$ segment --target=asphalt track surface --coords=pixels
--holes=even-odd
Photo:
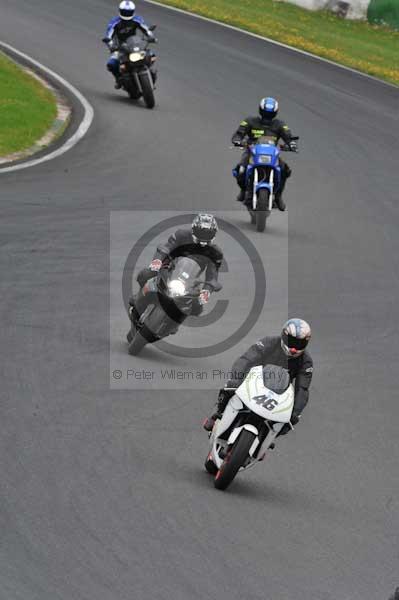
[[[0,38],[30,54],[72,82],[94,105],[96,119],[86,138],[67,155],[37,168],[1,176],[1,441],[0,454],[1,600],[138,600],[252,599],[360,600],[386,598],[398,583],[398,421],[397,386],[398,208],[398,90],[240,34],[150,5],[139,5],[148,21],[158,23],[160,63],[159,105],[153,113],[113,92],[99,40],[113,4],[105,1],[0,0]],[[110,391],[109,289],[110,261],[109,219],[111,210],[231,210],[234,187],[228,172],[234,156],[226,150],[232,129],[242,116],[252,111],[259,97],[271,93],[281,99],[282,113],[303,140],[288,191],[288,245],[283,234],[286,216],[273,214],[268,257],[278,272],[288,248],[288,310],[312,320],[315,373],[311,402],[298,429],[281,443],[269,462],[237,480],[229,493],[216,493],[202,467],[207,443],[199,424],[211,405],[211,395],[199,391]],[[277,332],[279,308],[273,305],[270,331]],[[237,209],[236,221],[252,237],[243,214]],[[161,360],[157,349],[150,349],[142,360]],[[236,273],[237,288],[245,285],[245,273]],[[250,335],[253,340],[264,330],[260,322]]]

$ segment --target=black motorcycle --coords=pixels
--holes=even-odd
[[[205,282],[204,273],[205,269],[194,257],[179,257],[171,261],[169,265],[162,267],[157,276],[147,281],[139,293],[149,298],[148,302],[141,315],[133,306],[131,317],[131,328],[127,336],[129,344],[129,354],[137,355],[146,344],[155,342],[177,332],[179,327],[184,320],[195,312],[199,305],[199,298]],[[217,282],[210,284],[206,285],[212,287],[212,291],[221,291],[222,285]]]
[[[129,95],[130,99],[137,100],[142,96],[147,107],[151,109],[155,106],[154,88],[156,79],[156,72],[155,67],[156,55],[148,46],[156,41],[149,39],[144,33],[140,32],[130,37],[117,48],[120,62],[119,71],[120,71],[119,80],[122,87]],[[157,27],[154,25],[150,27],[151,32]],[[104,38],[103,42],[110,42]]]

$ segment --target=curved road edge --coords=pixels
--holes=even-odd
[[[224,27],[229,29],[258,39],[277,46],[287,49],[291,51],[314,59],[331,65],[382,84],[393,88],[397,90],[398,86],[389,82],[378,78],[358,70],[317,55],[312,53],[261,35],[255,33],[245,29],[214,19],[186,10],[173,6],[165,4],[156,0],[143,0],[144,2],[199,19]]]
[[[48,78],[53,82],[64,90],[66,96],[70,96],[79,103],[83,110],[83,115],[79,125],[75,131],[66,140],[62,139],[61,145],[55,149],[53,144],[43,150],[43,154],[39,157],[31,160],[25,160],[12,165],[0,168],[0,174],[13,172],[35,166],[54,159],[62,155],[74,147],[87,133],[92,123],[94,116],[94,110],[92,106],[84,96],[70,83],[62,77],[41,63],[7,43],[0,41],[0,49],[6,52],[13,58],[15,58],[25,65],[33,67],[39,71],[45,79]],[[66,131],[66,135],[68,135],[69,125]]]

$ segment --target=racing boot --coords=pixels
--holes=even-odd
[[[203,423],[203,427],[206,431],[211,432],[214,426],[217,419],[221,419],[224,411],[230,398],[236,393],[232,390],[228,390],[222,389],[219,392],[216,408],[216,412],[209,417],[206,418]]]
[[[150,72],[152,77],[153,82],[153,86],[155,90],[156,88],[156,84],[158,77],[158,73],[156,69],[152,68],[150,68]]]
[[[243,189],[241,189],[236,199],[239,202],[244,202],[245,198],[245,190]]]
[[[206,431],[210,432],[212,431],[216,421],[217,420],[222,418],[222,413],[218,412],[216,412],[209,417],[207,417],[203,422],[203,427]]]
[[[253,195],[252,189],[248,189],[245,191],[244,202],[245,206],[247,206],[247,208],[252,209],[252,205]]]
[[[122,88],[122,85],[121,80],[119,76],[115,76],[115,81],[114,88],[117,89],[117,90]]]
[[[286,210],[286,205],[282,197],[282,192],[280,191],[278,191],[275,196],[275,202],[277,206],[278,209],[283,212]]]
[[[283,212],[286,210],[286,205],[282,197],[283,191],[284,191],[287,179],[291,176],[292,172],[291,168],[284,162],[280,158],[280,163],[282,167],[282,174],[280,187],[277,191],[275,195],[275,202],[279,210]]]

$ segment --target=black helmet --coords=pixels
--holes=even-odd
[[[284,324],[281,336],[281,345],[283,350],[286,355],[292,358],[296,358],[303,354],[311,338],[311,329],[308,323],[302,319],[296,318],[291,318]]]
[[[192,223],[192,232],[195,242],[201,245],[205,245],[209,244],[213,240],[216,235],[218,228],[216,220],[214,216],[210,214],[206,214],[200,213],[194,219]]]
[[[279,108],[278,101],[271,97],[266,97],[261,100],[259,106],[259,113],[262,119],[271,119],[275,118],[278,112]]]

